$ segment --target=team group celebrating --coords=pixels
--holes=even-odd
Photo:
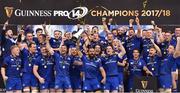
[[[63,33],[62,31],[56,30],[53,32],[55,36],[51,37],[46,25],[42,24],[42,28],[37,28],[35,32],[31,29],[24,31],[29,27],[27,26],[20,30],[16,38],[13,37],[13,32],[11,29],[7,29],[8,21],[3,25],[1,39],[2,60],[1,65],[1,73],[5,84],[6,92],[10,93],[15,92],[35,93],[39,92],[83,92],[81,91],[90,92],[103,92],[107,93],[112,92],[124,92],[124,88],[126,88],[128,92],[132,92],[134,83],[134,77],[140,77],[144,76],[157,78],[158,92],[177,92],[178,70],[180,70],[180,27],[175,27],[174,31],[165,31],[161,28],[157,26],[151,29],[141,29],[140,21],[137,16],[135,19],[129,19],[129,27],[123,26],[111,29],[112,19],[107,20],[106,18],[102,18],[102,24],[104,35],[100,35],[99,28],[95,26],[91,28],[87,25],[82,28],[79,24],[77,31]],[[80,29],[84,30],[77,39],[74,35],[80,30]],[[137,31],[135,31],[134,25],[137,25]],[[32,34],[36,32],[36,37]],[[127,83],[124,83],[124,79],[126,79]]]

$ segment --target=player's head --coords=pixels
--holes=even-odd
[[[44,56],[48,56],[48,51],[45,45],[42,45],[40,49],[41,50],[41,54]]]
[[[74,46],[69,49],[71,49],[71,53],[74,57],[75,56],[78,54],[77,48]]]
[[[126,31],[122,28],[124,27],[120,27],[117,29],[118,35],[121,35]]]
[[[155,47],[151,47],[149,50],[149,56],[154,56],[156,54],[156,50]]]
[[[175,30],[175,35],[178,37],[180,37],[180,27],[176,27]]]
[[[118,34],[117,29],[112,29],[112,34],[115,36],[119,35]]]
[[[38,39],[39,43],[41,43],[45,42],[46,36],[45,34],[40,34]]]
[[[93,41],[97,42],[99,39],[99,34],[98,33],[94,33],[93,36]]]
[[[114,51],[113,50],[112,46],[110,45],[108,45],[106,49],[106,53],[109,55],[112,55]]]
[[[170,41],[172,37],[171,33],[169,32],[171,31],[167,31],[166,33],[165,31],[165,36],[164,36],[166,41]]]
[[[55,30],[54,33],[54,37],[55,39],[59,39],[62,35],[62,32],[58,30]]]
[[[29,51],[31,51],[33,53],[37,52],[36,51],[36,44],[33,42],[28,45]]]
[[[152,38],[152,32],[153,34],[152,29],[148,29],[146,32],[146,38]]]
[[[67,32],[66,31],[65,36],[67,39],[71,39],[72,37],[72,33],[71,32]]]
[[[147,30],[145,28],[142,32],[142,37],[147,37]]]
[[[33,40],[33,34],[30,32],[29,31],[26,35],[26,40],[30,41],[31,43]]]
[[[20,52],[20,50],[18,46],[17,45],[13,45],[12,47],[11,45],[10,51],[11,49],[11,54],[16,57],[17,56],[19,56]]]
[[[174,46],[173,45],[169,45],[168,50],[167,48],[168,54],[173,54],[175,50]]]
[[[97,26],[93,26],[95,27],[92,27],[92,33],[98,33],[99,31],[98,27]]]
[[[88,50],[88,54],[90,58],[93,58],[95,55],[95,51],[94,47],[90,46],[89,46]]]
[[[138,49],[134,49],[133,52],[133,57],[135,58],[139,58],[140,55],[140,51]]]
[[[66,45],[62,45],[60,48],[60,52],[62,55],[66,55],[68,50],[67,51],[67,46]]]
[[[6,30],[6,31],[5,35],[11,38],[13,37],[13,31],[10,29]]]
[[[43,30],[41,28],[37,28],[36,30],[36,34],[38,38],[39,36],[39,35],[43,33]]]
[[[118,48],[120,41],[118,39],[114,39],[112,43],[112,44],[114,48]]]
[[[101,46],[99,45],[95,45],[95,54],[97,55],[101,54]]]
[[[129,29],[129,33],[128,34],[130,37],[135,35],[135,31],[133,27],[130,27]]]
[[[111,42],[114,38],[113,34],[112,33],[108,33],[107,36],[107,40]]]

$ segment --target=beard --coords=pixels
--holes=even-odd
[[[92,54],[90,54],[89,57],[91,59],[95,56]]]

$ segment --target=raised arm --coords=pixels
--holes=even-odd
[[[156,34],[157,42],[160,43],[164,42],[164,39],[162,33],[162,28],[160,28],[156,26],[155,29]]]
[[[177,37],[177,44],[175,49],[174,58],[180,57],[180,37]]]
[[[8,20],[4,23],[3,28],[3,30],[6,30],[6,28],[8,25]]]
[[[151,41],[153,44],[157,52],[157,54],[160,58],[162,55],[162,53],[160,48],[155,44],[153,39],[151,39]]]
[[[46,25],[46,21],[43,25],[42,23],[43,30],[46,35],[50,35],[49,34],[46,28],[47,26]]]
[[[73,35],[79,32],[81,30],[79,29],[83,29],[80,27],[80,24],[77,24],[77,30],[72,32],[72,36]]]
[[[137,33],[137,37],[141,37],[142,30],[141,27],[139,18],[136,16],[135,22],[136,22],[138,29]]]
[[[122,51],[117,55],[121,58],[123,58],[123,57],[126,53],[125,49],[121,42],[122,41],[119,41],[119,47],[120,45],[119,49]]]
[[[49,42],[50,38],[50,36],[46,36],[46,47],[50,54],[53,55],[54,53],[54,51]]]
[[[4,24],[2,30],[1,38],[2,42],[1,40],[1,45],[2,45],[7,42],[3,42],[5,41],[5,32],[6,28],[8,25],[8,19]]]
[[[106,18],[104,17],[103,16],[102,21],[103,27],[106,34],[110,33],[110,31],[106,23]]]

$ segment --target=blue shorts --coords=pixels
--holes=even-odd
[[[113,91],[114,90],[118,90],[119,82],[118,76],[107,76],[106,85],[105,83],[104,90],[108,90]]]
[[[33,75],[35,74],[27,73],[23,73],[22,82],[23,87],[37,87],[38,86],[38,82],[35,76]]]
[[[8,77],[7,81],[6,82],[6,91],[20,90],[22,90],[22,83],[21,85],[22,81],[21,83],[21,78],[14,78]]]
[[[172,68],[172,72],[176,72],[177,68],[177,64],[175,63]]]
[[[128,92],[132,91],[133,89],[134,80],[133,76],[129,76],[128,81]]]
[[[81,78],[79,77],[72,77],[70,78],[71,82],[72,89],[81,89]]]
[[[41,84],[42,83],[39,84],[40,90],[49,89],[53,89],[55,85],[54,81],[53,80],[51,81],[46,81],[46,80],[45,78],[45,83]]]
[[[58,89],[70,89],[71,88],[71,84],[70,79],[69,77],[56,77],[55,80],[55,88]]]
[[[119,85],[121,85],[122,87],[123,83],[123,73],[119,73],[118,77],[119,79]]]
[[[86,78],[83,82],[83,90],[86,91],[95,91],[101,88],[100,85],[99,81],[97,80],[99,79],[93,78],[92,79]]]
[[[168,75],[160,75],[158,80],[159,82],[159,87],[162,88],[166,88],[164,89],[168,88],[172,88],[172,78],[171,74],[166,74]]]

